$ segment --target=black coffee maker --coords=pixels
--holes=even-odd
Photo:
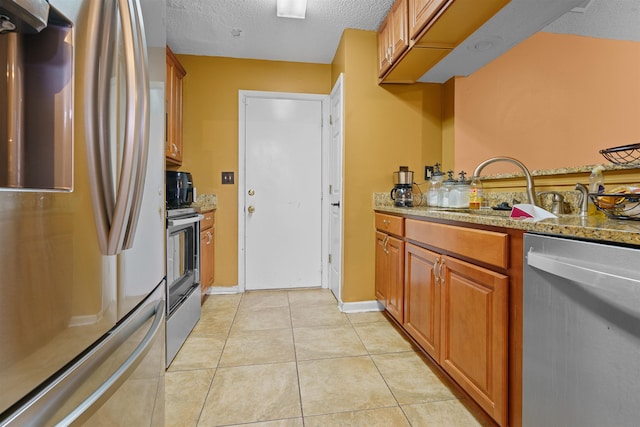
[[[166,196],[167,208],[172,209],[190,206],[194,199],[194,188],[192,176],[189,172],[166,171]]]
[[[413,195],[412,191],[413,183],[413,171],[409,171],[407,166],[400,166],[399,171],[393,172],[394,182],[394,187],[391,191],[390,196],[396,207],[413,207]]]

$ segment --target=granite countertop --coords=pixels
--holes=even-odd
[[[535,222],[528,220],[518,220],[509,218],[509,211],[482,210],[478,213],[468,209],[460,210],[424,207],[402,208],[377,204],[373,208],[379,212],[406,215],[414,217],[434,218],[469,223],[516,229],[562,236],[582,238],[611,242],[630,244],[640,246],[640,221],[628,220],[615,220],[598,216],[582,217],[575,215],[562,215],[557,218],[547,219]]]
[[[191,207],[195,208],[197,212],[201,213],[217,209],[217,196],[214,194],[198,194],[196,201],[191,204]]]

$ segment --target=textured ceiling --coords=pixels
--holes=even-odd
[[[167,0],[167,43],[176,53],[200,55],[320,63],[331,63],[344,28],[376,30],[391,7],[393,0],[307,0],[307,14],[304,20],[276,17],[276,0]],[[616,38],[640,41],[640,0],[512,0],[504,8],[419,80],[425,82],[445,82],[453,75],[468,75],[494,59],[534,33],[541,30],[606,38]],[[488,41],[492,49],[474,49],[473,46],[487,46]]]
[[[306,19],[277,18],[276,13],[276,0],[167,0],[167,42],[174,52],[185,54],[320,63],[331,63],[344,28],[377,30],[394,0],[307,0]],[[240,30],[237,37],[233,37],[234,30]]]

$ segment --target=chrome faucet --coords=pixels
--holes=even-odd
[[[551,211],[553,214],[560,215],[565,213],[564,204],[564,196],[560,193],[556,191],[543,191],[537,193],[537,196],[549,195],[553,195]]]
[[[525,166],[525,165],[516,159],[509,157],[495,157],[484,161],[477,166],[472,176],[479,178],[480,174],[484,167],[492,163],[503,161],[508,162],[514,164],[520,168],[523,172],[525,176],[527,184],[527,189],[526,189],[528,201],[530,204],[538,206],[537,200],[536,200],[534,183],[531,175],[529,171]]]
[[[589,201],[588,194],[589,193],[588,189],[585,185],[580,183],[576,183],[575,188],[575,190],[578,190],[581,194],[581,204],[579,216],[587,216],[588,214],[588,205]]]

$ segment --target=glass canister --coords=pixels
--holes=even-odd
[[[460,177],[458,181],[456,181],[454,185],[450,195],[449,202],[450,207],[455,208],[469,208],[469,194],[470,182],[465,179],[466,172],[462,171],[459,174]]]
[[[443,182],[438,192],[437,205],[439,207],[450,207],[449,198],[450,193],[456,181],[453,178],[453,170],[447,171],[448,179]]]
[[[440,164],[436,163],[434,168],[434,172],[431,178],[431,184],[427,193],[428,197],[427,198],[428,206],[434,207],[438,207],[438,194],[443,182],[445,177],[444,173],[440,169]]]

